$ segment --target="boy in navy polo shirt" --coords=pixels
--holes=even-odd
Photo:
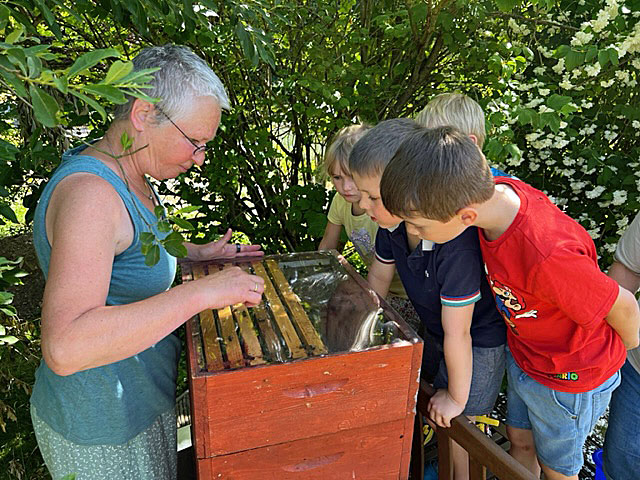
[[[504,371],[506,334],[504,324],[497,311],[484,274],[477,233],[472,228],[450,241],[442,244],[425,241],[408,231],[401,218],[391,215],[382,204],[379,191],[380,179],[387,164],[406,137],[422,128],[411,119],[395,119],[382,122],[365,134],[355,145],[350,155],[349,166],[356,184],[362,195],[360,205],[372,219],[380,225],[376,238],[375,259],[369,271],[368,281],[377,293],[384,297],[396,268],[408,295],[428,332],[437,342],[442,358],[434,383],[437,393],[429,402],[429,413],[433,421],[442,427],[449,427],[451,419],[462,413],[469,416],[490,414],[500,388]],[[457,479],[468,478],[468,464],[465,451],[455,444],[454,451],[454,472]]]

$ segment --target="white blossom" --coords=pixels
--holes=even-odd
[[[598,197],[605,191],[605,187],[603,186],[596,186],[593,190],[586,192],[586,197],[590,199],[593,199]]]
[[[613,196],[612,203],[614,205],[620,205],[626,202],[627,198],[627,192],[624,190],[617,190],[613,192]]]

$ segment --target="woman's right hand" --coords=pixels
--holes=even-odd
[[[238,267],[231,267],[196,280],[194,283],[202,288],[201,295],[202,295],[204,308],[216,309],[241,303],[249,307],[257,306],[261,301],[264,288],[264,280],[259,276],[247,273]]]

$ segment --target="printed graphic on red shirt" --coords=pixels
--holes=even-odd
[[[513,334],[519,335],[516,322],[518,318],[537,318],[537,310],[522,311],[526,309],[524,298],[519,298],[515,295],[510,287],[492,279],[488,273],[486,263],[485,270],[489,284],[493,293],[498,310],[508,326],[509,326]]]

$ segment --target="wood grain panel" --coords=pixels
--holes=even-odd
[[[349,479],[368,480],[399,480],[398,461],[401,450],[402,439],[398,433],[402,428],[402,421],[395,421],[312,438],[228,455],[198,460],[199,478],[246,480],[345,480]]]
[[[404,424],[399,434],[404,435],[406,430],[407,394],[411,377],[412,345],[407,342],[349,354],[339,354],[286,363],[218,373],[208,376],[209,395],[208,410],[201,413],[209,419],[210,434],[207,440],[212,455],[219,455],[380,423],[401,419]]]

